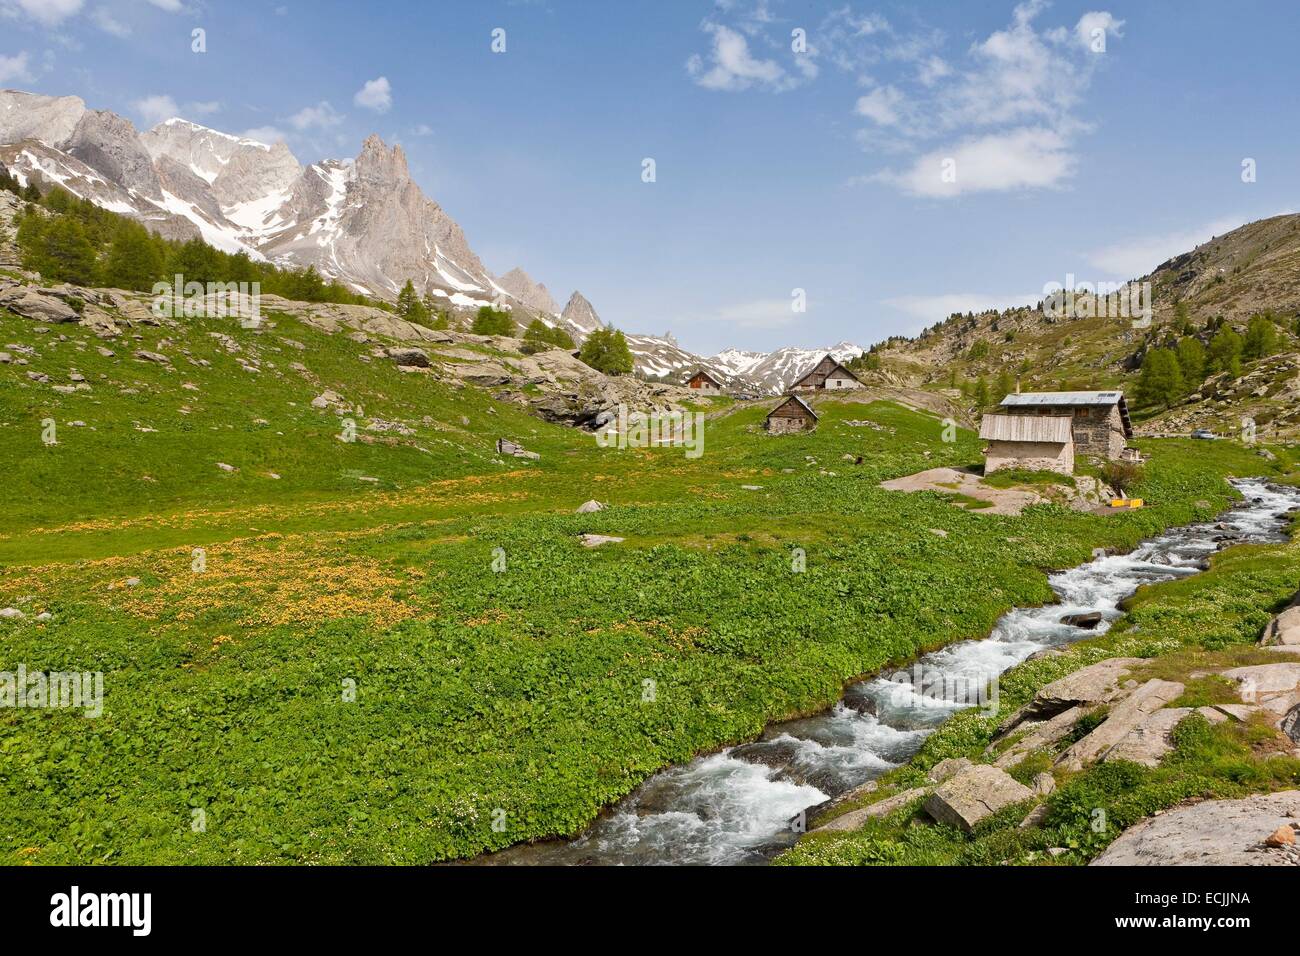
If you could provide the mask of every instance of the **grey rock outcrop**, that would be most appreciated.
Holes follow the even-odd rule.
[[[1291,790],[1237,800],[1209,801],[1175,809],[1140,822],[1122,834],[1091,864],[1095,866],[1166,866],[1199,865],[1244,866],[1300,865],[1300,855],[1295,846],[1274,848],[1265,845],[1265,841],[1280,828],[1300,826],[1300,791]]]
[[[18,287],[0,297],[0,305],[21,316],[40,322],[63,323],[77,322],[80,317],[75,310],[61,299],[43,290]]]
[[[1071,746],[1058,758],[1057,763],[1072,769],[1077,769],[1104,756],[1128,736],[1149,717],[1180,695],[1185,687],[1181,683],[1152,679],[1142,685],[1112,707],[1104,721],[1086,736]]]
[[[1266,628],[1261,643],[1268,646],[1300,646],[1300,600],[1283,611],[1272,620]]]
[[[399,366],[407,367],[426,368],[430,367],[430,359],[428,353],[422,349],[414,347],[391,347],[385,350],[386,357],[390,358]]]
[[[1144,719],[1104,755],[1104,760],[1127,760],[1155,768],[1172,748],[1171,735],[1176,725],[1191,713],[1191,708],[1164,708],[1157,711]]]
[[[1035,797],[1035,792],[1022,784],[1000,769],[982,764],[969,767],[940,785],[924,803],[925,812],[937,821],[968,831],[981,821],[1004,808]]]

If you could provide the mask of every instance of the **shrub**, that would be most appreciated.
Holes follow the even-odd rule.
[[[1104,481],[1118,492],[1122,494],[1128,489],[1140,483],[1144,477],[1144,469],[1138,463],[1130,461],[1108,461],[1101,467],[1101,474]]]

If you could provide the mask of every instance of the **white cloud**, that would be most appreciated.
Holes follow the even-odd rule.
[[[183,5],[180,0],[148,0],[152,5],[167,12],[179,12],[184,9]]]
[[[133,102],[132,107],[141,118],[145,127],[152,127],[170,118],[178,116],[180,111],[175,101],[171,96],[162,94],[155,94]]]
[[[92,19],[103,31],[117,37],[123,38],[131,35],[131,27],[114,18],[109,10],[104,7],[98,7],[92,15]]]
[[[0,85],[14,81],[33,82],[33,77],[29,69],[29,57],[27,52],[23,51],[13,56],[0,55]]]
[[[1157,266],[1172,257],[1190,250],[1215,236],[1222,235],[1242,225],[1246,220],[1241,217],[1224,217],[1194,228],[1123,240],[1084,254],[1090,264],[1117,279],[1127,280],[1145,275]]]
[[[891,54],[916,65],[915,76],[904,75],[856,100],[854,112],[873,121],[856,136],[866,151],[905,154],[915,157],[907,165],[854,179],[888,183],[911,195],[940,198],[982,191],[1002,191],[1055,187],[1074,174],[1078,141],[1093,127],[1077,114],[1101,58],[1082,42],[1100,27],[1110,36],[1122,36],[1123,23],[1106,12],[1087,12],[1073,28],[1042,29],[1035,22],[1047,5],[1045,0],[1028,0],[1014,7],[1010,24],[970,44],[963,59],[946,60],[931,51],[933,35],[922,33],[917,42],[888,31],[894,47],[876,53],[887,60]],[[955,171],[955,176],[944,176],[945,169]]]
[[[788,326],[803,316],[793,310],[791,298],[778,299],[759,300],[722,306],[713,311],[695,316],[691,321],[715,322],[724,324],[740,329],[773,329]]]
[[[687,73],[702,87],[716,91],[739,92],[756,86],[778,91],[789,88],[797,82],[774,60],[757,58],[751,53],[747,39],[739,33],[723,25],[706,22],[701,28],[713,36],[713,48],[710,54],[710,66],[706,66],[704,59],[699,55],[693,55],[687,62]]]
[[[416,125],[412,130],[412,135],[422,137],[432,135],[434,131],[430,125],[422,123]]]
[[[919,327],[925,327],[948,318],[952,314],[969,312],[978,313],[992,309],[1001,309],[1022,305],[1033,305],[1043,298],[1041,294],[1026,293],[1003,295],[992,295],[968,292],[932,295],[906,295],[883,300],[883,304],[895,308],[917,320]]]
[[[207,101],[203,102],[196,102],[188,104],[186,108],[186,112],[193,115],[205,116],[220,112],[222,106],[219,101]]]
[[[367,81],[354,96],[354,104],[381,114],[388,111],[392,104],[391,86],[386,77],[381,76],[376,79]]]
[[[998,133],[967,139],[949,148],[941,148],[919,156],[911,167],[902,171],[885,170],[875,175],[873,179],[891,184],[911,195],[929,198],[949,198],[967,193],[1053,187],[1073,173],[1076,161],[1065,138],[1055,131],[1044,128],[1022,128],[1003,133]]]
[[[924,86],[932,86],[936,83],[946,78],[952,74],[952,69],[944,59],[938,56],[931,56],[921,64],[918,73],[918,79]]]
[[[1112,37],[1123,37],[1123,27],[1126,21],[1115,19],[1109,12],[1101,11],[1093,11],[1084,14],[1079,20],[1075,28],[1075,34],[1078,41],[1086,50],[1092,51],[1094,42],[1097,38],[1095,31],[1101,30],[1104,41],[1108,41]]]
[[[302,131],[315,128],[324,129],[336,126],[342,122],[343,115],[338,113],[327,101],[323,101],[317,105],[304,108],[289,118],[288,122],[297,130]]]
[[[19,12],[48,27],[56,26],[68,18],[80,12],[84,5],[84,0],[8,0],[6,6],[9,10]]]
[[[855,108],[857,114],[871,119],[881,125],[890,126],[895,124],[900,120],[897,108],[903,99],[903,94],[892,86],[883,86],[876,89],[858,99]]]
[[[285,134],[277,127],[267,125],[248,129],[239,134],[243,138],[269,145],[285,140]]]

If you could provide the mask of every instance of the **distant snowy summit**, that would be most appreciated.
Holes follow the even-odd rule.
[[[547,288],[517,267],[497,279],[471,249],[459,225],[411,180],[404,151],[370,135],[356,158],[302,165],[283,141],[269,144],[223,132],[174,117],[141,134],[130,121],[111,112],[88,109],[81,98],[0,90],[0,162],[25,184],[32,180],[62,187],[109,210],[135,218],[169,239],[201,238],[217,248],[292,267],[314,266],[323,276],[343,282],[360,293],[391,300],[409,279],[419,292],[467,310],[491,304],[512,308],[522,326],[536,316],[548,325],[566,328],[578,343],[603,323],[592,303],[576,290],[561,310]],[[740,390],[776,394],[828,352],[843,362],[863,351],[847,342],[825,349],[783,348],[769,354],[729,349],[709,359],[686,351],[669,332],[661,336],[626,334],[638,373],[670,379],[697,368],[706,368]]]

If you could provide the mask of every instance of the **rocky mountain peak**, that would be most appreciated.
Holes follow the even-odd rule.
[[[378,134],[372,134],[364,141],[362,149],[355,163],[358,177],[364,181],[385,184],[399,184],[409,181],[409,172],[405,154],[400,144],[392,146],[391,151]]]
[[[82,115],[67,141],[60,145],[62,149],[120,185],[155,200],[162,200],[162,190],[153,166],[152,158],[142,144],[137,130],[130,121],[109,111],[87,110]]]
[[[525,306],[533,310],[553,315],[559,313],[560,309],[545,285],[536,282],[521,268],[515,267],[498,279],[498,286]]]
[[[85,103],[81,98],[74,96],[51,97],[14,90],[0,90],[0,143],[15,143],[28,139],[35,139],[52,146],[58,146],[66,142],[86,111]]]
[[[578,291],[574,291],[561,313],[561,319],[587,335],[600,328],[604,325],[591,303]]]

